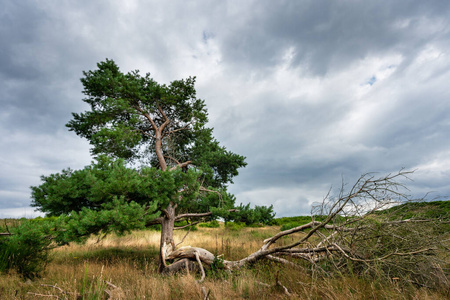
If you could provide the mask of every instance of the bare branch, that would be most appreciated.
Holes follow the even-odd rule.
[[[189,229],[186,233],[185,235],[180,242],[175,245],[175,248],[179,245],[183,243],[185,239],[190,232],[191,228],[189,228]]]
[[[27,292],[27,294],[35,296],[44,297],[55,297],[56,299],[60,299],[60,297],[56,295],[53,295],[39,294],[31,292]]]
[[[341,247],[335,243],[332,245],[334,246],[347,258],[353,261],[364,262],[370,262],[381,261],[386,259],[392,256],[410,256],[426,252],[432,251],[436,251],[438,249],[434,248],[430,248],[422,249],[416,251],[406,252],[408,253],[393,252],[382,257],[377,258],[373,259],[361,259],[352,257],[347,254],[351,251],[346,251]]]
[[[170,171],[176,170],[178,168],[182,168],[187,166],[193,162],[191,161],[187,161],[182,163],[177,162],[179,163],[175,166],[171,168],[170,167]]]
[[[180,131],[189,129],[189,125],[192,125],[192,122],[189,122],[189,123],[184,126],[184,127],[172,130],[166,133],[165,132],[163,136],[166,136]]]
[[[314,269],[321,270],[319,261],[327,261],[339,272],[343,272],[349,265],[349,260],[358,262],[358,269],[362,268],[363,272],[372,273],[386,272],[386,276],[408,272],[415,281],[426,284],[432,277],[415,268],[424,266],[415,262],[426,260],[431,266],[434,262],[441,263],[440,258],[434,254],[439,250],[448,250],[443,238],[436,240],[432,237],[428,238],[427,234],[433,232],[433,228],[449,222],[437,219],[425,219],[389,220],[389,216],[376,217],[373,212],[392,203],[394,199],[407,199],[401,192],[402,185],[394,181],[401,176],[405,176],[411,172],[400,172],[393,175],[377,178],[370,174],[362,175],[346,194],[342,189],[337,198],[331,198],[329,194],[325,197],[321,206],[321,214],[326,213],[325,220],[321,222],[314,220],[308,223],[288,230],[282,231],[263,241],[260,249],[244,258],[236,261],[223,261],[224,268],[228,270],[238,269],[245,265],[264,258],[296,268],[303,268],[296,263],[296,259],[304,260],[311,264]],[[184,247],[170,253],[169,259],[188,259],[194,262],[200,261],[209,265],[214,262],[214,255],[205,249],[189,247]],[[291,244],[279,246],[274,246],[280,239],[303,231],[307,231]],[[210,216],[210,212],[202,214],[180,214],[177,218]],[[367,205],[372,203],[376,204],[367,209]],[[430,222],[431,226],[421,226]],[[436,227],[441,232],[442,228]],[[278,256],[285,256],[287,259]]]
[[[171,156],[167,155],[164,155],[164,157],[169,159],[176,163],[178,166],[180,163],[180,162]]]
[[[197,218],[211,216],[212,214],[212,212],[207,212],[205,213],[188,213],[179,215],[175,217],[175,221],[178,221],[184,218]],[[234,212],[238,210],[234,209],[231,209],[227,211],[230,212]]]
[[[197,221],[193,223],[189,223],[189,224],[183,226],[175,227],[174,230],[178,230],[183,229],[189,227],[191,227],[202,222],[201,220],[199,221]]]
[[[273,261],[284,264],[297,269],[301,269],[304,270],[304,268],[303,267],[288,260],[278,257],[271,255],[267,255],[266,258]]]
[[[162,224],[163,220],[163,218],[161,217],[148,221],[145,225],[146,227],[159,224]]]

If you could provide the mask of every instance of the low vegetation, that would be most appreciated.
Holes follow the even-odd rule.
[[[374,212],[376,215],[383,216],[389,216],[390,220],[407,219],[438,219],[447,221],[450,220],[450,201],[441,201],[423,202],[410,202],[395,206],[391,208]]]
[[[384,218],[394,221],[402,221],[411,211],[400,206],[372,214],[366,221],[366,225],[376,224],[371,230],[377,230],[378,238],[374,240],[359,237],[358,241],[373,251],[379,251],[391,247],[411,247],[415,245],[402,245],[392,236],[401,235],[405,243],[411,241],[408,235],[414,234],[417,243],[423,243],[425,236],[430,237],[440,245],[435,252],[416,256],[394,256],[385,263],[373,264],[342,258],[320,260],[315,264],[293,258],[298,267],[270,260],[261,260],[232,272],[223,271],[223,257],[232,260],[238,260],[255,252],[261,247],[261,241],[272,237],[280,232],[280,226],[295,222],[301,222],[306,217],[282,218],[274,220],[281,225],[259,227],[247,227],[244,223],[216,222],[200,224],[195,232],[175,231],[174,236],[175,241],[183,241],[183,245],[195,245],[213,252],[216,258],[213,264],[205,267],[206,279],[200,284],[201,273],[185,269],[175,276],[165,276],[157,273],[160,233],[155,230],[140,230],[124,236],[109,234],[101,239],[97,236],[90,237],[85,244],[72,243],[48,251],[49,260],[41,276],[26,280],[19,274],[20,270],[12,269],[0,276],[0,299],[44,299],[52,296],[61,299],[226,299],[368,299],[444,299],[450,297],[449,273],[450,263],[448,253],[450,225],[440,218],[448,214],[449,201],[408,204],[425,215],[440,216],[432,222],[405,223],[408,227],[399,226],[395,223],[385,228],[381,225]],[[277,247],[285,246],[306,236],[308,230],[287,235],[277,241]],[[3,220],[3,229],[12,231],[20,225],[45,221],[39,220]],[[419,220],[417,214],[407,218]],[[326,229],[322,229],[322,234],[326,234]],[[371,253],[359,253],[363,256]]]

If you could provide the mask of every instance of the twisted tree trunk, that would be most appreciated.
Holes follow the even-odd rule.
[[[158,270],[161,274],[167,266],[166,261],[169,254],[175,249],[175,245],[173,237],[174,226],[175,220],[175,211],[176,205],[174,205],[171,202],[163,212],[164,214],[161,221],[161,234],[160,245],[159,266]]]

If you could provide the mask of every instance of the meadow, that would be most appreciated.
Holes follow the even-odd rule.
[[[355,273],[330,273],[309,267],[306,263],[303,270],[295,269],[270,261],[261,261],[251,266],[229,273],[218,268],[206,269],[206,279],[201,283],[197,283],[201,275],[185,271],[173,276],[166,276],[156,273],[160,232],[153,230],[136,231],[124,236],[109,235],[102,239],[93,236],[83,245],[71,244],[52,250],[51,259],[41,277],[31,280],[25,280],[12,271],[6,274],[0,274],[0,299],[206,299],[284,299],[445,299],[450,296],[449,289],[434,289],[401,283],[397,277],[386,280],[365,277]],[[175,243],[185,238],[182,246],[190,245],[204,248],[219,256],[232,260],[242,258],[259,249],[264,239],[271,236],[280,230],[280,226],[253,227],[225,227],[222,223],[218,228],[201,227],[185,236],[188,231],[181,230],[175,231]],[[288,243],[305,233],[297,233],[284,239],[279,243]]]

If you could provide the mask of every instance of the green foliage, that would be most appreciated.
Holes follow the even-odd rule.
[[[33,219],[29,219],[28,221],[35,223],[55,222],[57,222],[59,218],[58,216],[53,216],[41,217],[39,216]]]
[[[237,208],[238,211],[232,215],[231,215],[230,219],[236,222],[241,222],[247,225],[256,224],[265,224],[263,225],[271,224],[276,213],[273,210],[273,204],[268,207],[264,206],[256,206],[252,209],[250,208],[250,204],[244,205],[241,203]]]
[[[208,228],[218,228],[220,227],[220,223],[216,220],[212,220],[212,221],[204,223],[200,223],[199,226],[199,227]]]
[[[51,239],[54,232],[55,223],[50,221],[44,222],[22,221],[21,225],[11,229],[12,235],[0,239],[0,271],[5,272],[11,269],[15,269],[19,274],[25,278],[33,278],[40,275],[40,272],[43,270],[49,259],[49,251],[52,247],[52,243]]]
[[[215,256],[213,261],[208,270],[207,268],[207,276],[210,277],[217,279],[225,279],[229,277],[229,272],[226,272],[224,268],[224,259],[220,256]]]
[[[418,219],[433,219],[450,220],[450,201],[448,200],[446,201],[418,202],[410,202],[395,206],[388,209],[383,210],[375,212],[376,215],[389,216],[390,221],[391,220]]]
[[[164,140],[162,145],[167,165],[173,166],[175,161],[191,161],[198,171],[202,172],[202,181],[204,185],[218,188],[232,182],[232,177],[238,174],[237,169],[246,165],[244,157],[228,151],[213,138],[211,129],[204,127],[208,120],[206,107],[204,101],[196,98],[195,81],[194,77],[182,80],[176,80],[167,85],[158,83],[151,78],[149,73],[142,77],[137,70],[123,74],[113,60],[107,60],[97,64],[98,70],[83,72],[84,76],[81,80],[86,97],[83,101],[90,105],[90,110],[80,114],[74,113],[73,118],[66,126],[80,136],[88,139],[92,146],[92,153],[96,155],[103,154],[132,161],[139,161],[150,162],[155,166],[159,164],[156,154],[155,146],[156,138],[154,132],[155,128],[164,126],[163,135]]]
[[[325,220],[326,220],[327,216],[323,215],[313,215],[312,217],[310,216],[303,216],[287,217],[277,218],[272,220],[271,223],[273,225],[277,225],[281,226],[286,225],[285,228],[289,227],[291,228],[303,225],[311,222],[314,221],[312,220],[321,222]],[[348,218],[338,215],[333,218],[330,223],[333,224],[338,224],[343,222]]]
[[[222,257],[216,256],[215,256],[212,265],[211,263],[211,268],[213,271],[222,270],[224,269],[224,259]]]
[[[246,224],[241,222],[228,222],[225,224],[225,228],[232,231],[238,231],[246,226]]]
[[[238,155],[226,150],[226,148],[219,145],[218,141],[212,137],[212,129],[205,128],[194,133],[195,142],[192,148],[189,156],[193,163],[202,173],[202,180],[204,184],[216,188],[224,187],[225,184],[229,183],[233,183],[232,178],[238,175],[238,169],[246,166],[245,157]]]
[[[96,278],[95,279],[95,275],[91,281],[90,277],[88,275],[88,266],[86,263],[83,276],[81,282],[82,283],[81,288],[80,294],[81,294],[83,299],[90,300],[94,300],[101,299],[104,293],[107,286],[106,281],[102,278],[102,274]]]
[[[280,230],[282,231],[291,229],[299,226],[303,225],[305,224],[301,224],[296,222],[292,222],[290,223],[286,223],[281,226]]]
[[[184,221],[179,221],[174,223],[174,225],[175,229],[179,228],[179,229],[187,231],[197,231],[198,229],[199,228],[195,225],[189,225],[193,223],[192,222],[187,220],[182,220]],[[181,228],[182,227],[184,228]]]
[[[308,223],[312,221],[311,216],[297,216],[295,217],[289,217],[275,218],[272,222],[273,225],[277,225],[294,224],[298,224],[297,226],[303,225]]]
[[[91,110],[80,114],[73,113],[73,119],[66,125],[70,130],[74,131],[79,135],[88,139],[93,146],[92,153],[97,154],[105,153],[119,157],[129,159],[139,158],[140,150],[143,147],[152,152],[151,139],[146,133],[146,124],[142,122],[143,112],[149,115],[156,115],[159,109],[165,112],[166,116],[174,121],[171,125],[173,130],[184,127],[186,123],[194,122],[193,127],[202,128],[207,119],[204,101],[196,98],[195,83],[195,78],[175,81],[168,85],[160,84],[153,80],[148,73],[142,77],[137,70],[123,74],[113,60],[107,60],[97,64],[98,70],[83,72],[84,76],[81,80],[84,87],[83,93],[87,96],[83,101],[91,105]],[[177,150],[180,150],[191,142],[191,134],[181,135],[177,140]]]
[[[114,197],[112,202],[102,204],[100,210],[95,210],[84,208],[79,212],[72,212],[70,215],[62,217],[62,220],[64,229],[59,232],[57,239],[58,242],[63,244],[72,241],[79,242],[83,242],[92,234],[101,234],[105,235],[112,232],[121,235],[128,233],[132,230],[143,229],[148,221],[154,218],[157,214],[148,214],[149,211],[154,211],[156,207],[156,203],[153,204],[153,207],[148,207],[139,204],[133,201],[127,202],[123,196],[120,198]]]
[[[121,234],[129,230],[143,227],[153,218],[159,217],[162,211],[172,202],[177,208],[177,213],[202,213],[214,210],[213,218],[228,215],[228,210],[234,207],[235,197],[226,191],[226,185],[238,174],[237,169],[246,165],[243,157],[228,151],[212,136],[212,129],[205,127],[207,120],[207,111],[203,100],[196,98],[195,78],[173,81],[168,85],[156,83],[148,74],[141,76],[138,71],[122,73],[113,60],[97,63],[97,70],[83,72],[84,76],[81,80],[86,97],[83,101],[90,105],[90,110],[73,114],[73,119],[66,125],[70,130],[89,140],[92,146],[92,153],[97,155],[95,162],[81,170],[66,169],[59,173],[41,177],[42,185],[32,187],[32,205],[50,216],[64,216],[66,232],[59,237],[61,243],[72,240],[82,241],[91,233],[107,233],[111,231]],[[190,167],[169,168],[190,160]],[[127,166],[127,162],[137,163],[139,170]],[[200,191],[200,183],[211,192]],[[149,163],[156,167],[145,167]]]
[[[238,175],[237,169],[246,165],[244,157],[228,151],[212,136],[212,129],[205,127],[208,120],[204,101],[196,98],[195,78],[174,81],[167,85],[157,83],[148,74],[141,76],[138,70],[123,74],[113,60],[97,63],[97,70],[84,72],[81,81],[84,88],[83,92],[86,97],[83,101],[90,105],[90,110],[80,113],[73,113],[73,119],[65,126],[90,142],[96,161],[80,170],[66,169],[59,173],[41,177],[42,185],[32,187],[32,205],[51,217],[61,216],[55,222],[57,229],[53,238],[59,245],[72,241],[83,242],[92,234],[106,234],[113,232],[120,235],[135,229],[141,229],[159,222],[156,218],[166,215],[161,213],[170,205],[177,208],[176,214],[212,212],[211,220],[218,217],[229,218],[229,209],[234,208],[235,198],[225,190],[234,176]],[[255,220],[262,223],[273,218],[272,206],[268,210],[261,207]],[[130,164],[140,168],[130,168]]]
[[[198,196],[198,178],[199,174],[192,170],[185,172],[179,169],[171,172],[164,172],[155,168],[144,168],[137,170],[126,167],[124,160],[114,160],[104,156],[100,156],[97,161],[81,170],[73,171],[68,169],[56,174],[40,177],[43,182],[40,186],[32,187],[32,205],[52,216],[71,213],[73,211],[79,212],[84,208],[95,210],[103,209],[102,205],[113,201],[114,197],[122,197],[127,201],[133,201],[141,205],[149,203],[158,203],[158,208],[167,206],[170,201],[177,201],[179,192],[184,187],[183,198],[181,204],[187,203]]]

